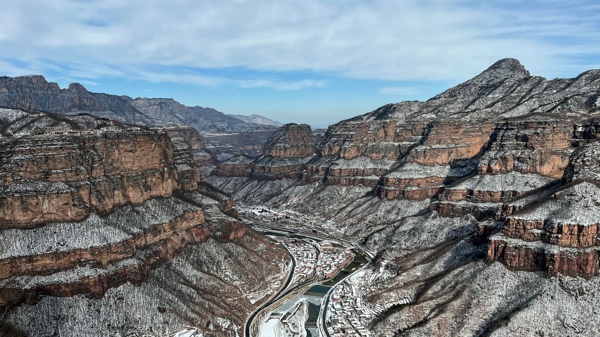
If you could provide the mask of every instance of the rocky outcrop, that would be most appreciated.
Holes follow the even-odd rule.
[[[34,227],[50,221],[82,220],[94,212],[107,215],[117,207],[130,203],[138,204],[152,197],[169,197],[174,189],[194,190],[201,177],[196,166],[189,166],[190,160],[186,156],[190,146],[179,143],[176,150],[167,134],[133,127],[123,127],[85,116],[67,120],[74,124],[65,123],[61,117],[44,114],[33,114],[17,111],[12,122],[4,124],[7,137],[1,138],[2,148],[0,181],[2,190],[0,221],[1,227]],[[12,130],[25,122],[37,134],[26,136],[21,128],[16,133]],[[96,124],[97,130],[82,129],[86,123]]]
[[[218,164],[211,174],[218,176],[227,177],[250,177],[252,169],[252,163],[256,160],[253,158],[251,158],[244,155],[238,155],[224,162]]]
[[[262,156],[252,163],[251,172],[251,177],[260,180],[271,180],[284,178],[295,179],[301,176],[305,168],[306,163],[312,159],[316,150],[313,135],[310,126],[303,124],[299,125],[295,124],[286,124],[277,130],[265,143]]]
[[[309,125],[305,124],[297,125],[299,124],[287,124],[278,129],[265,143],[263,150],[263,155],[267,156],[283,158],[303,158],[313,156],[316,150],[312,131]]]
[[[563,174],[568,163],[569,157],[577,143],[574,138],[575,122],[569,119],[550,117],[532,116],[525,119],[512,119],[497,124],[495,132],[495,139],[492,144],[490,150],[486,152],[479,164],[478,171],[483,174],[488,173],[495,174],[499,173],[516,172],[527,174],[538,174],[559,179]]]
[[[198,131],[192,127],[188,126],[173,126],[169,127],[163,128],[163,131],[167,133],[171,138],[176,137],[180,137],[184,139],[190,146],[193,151],[202,150],[205,143],[205,141]]]
[[[218,335],[241,332],[245,317],[281,285],[289,258],[286,252],[272,244],[235,219],[236,213],[231,199],[203,181],[188,140],[198,136],[194,129],[154,129],[124,126],[117,122],[86,115],[70,116],[2,109],[0,114],[0,307],[5,312],[4,319],[35,336],[65,335],[63,336],[123,334],[123,326],[111,326],[116,322],[127,325],[139,333],[147,328],[168,330],[210,321],[212,325],[201,327]],[[55,307],[38,304],[56,300],[67,305],[84,297],[89,306],[99,306],[100,310],[120,317],[98,325],[80,318],[90,314],[78,311],[78,320],[45,318],[65,314]],[[156,293],[161,293],[161,307],[173,309],[168,322],[155,319],[155,312],[142,310]],[[213,270],[216,250],[230,250],[228,270]],[[109,292],[118,292],[130,283],[143,288],[114,298]],[[274,260],[258,259],[256,249],[274,254]],[[216,285],[229,290],[217,299],[211,298]],[[186,308],[191,302],[206,310],[190,314]],[[132,308],[144,312],[129,318],[121,312]],[[172,289],[183,277],[189,280],[177,291]],[[127,309],[117,304],[126,297],[132,304]],[[217,325],[219,317],[228,317],[228,324]],[[196,255],[191,261],[181,256]],[[213,246],[208,251],[199,244]],[[235,257],[236,252],[247,257]]]
[[[407,122],[400,120],[374,120],[358,121],[353,119],[341,122],[333,126],[330,126],[325,136],[324,142],[321,148],[320,155],[324,157],[337,157],[348,160],[361,156],[367,157],[373,160],[380,160],[384,159],[397,160],[406,154],[408,150],[423,139],[428,132],[429,127],[428,123],[419,121],[411,122]]]
[[[197,130],[191,127],[187,126],[174,126],[170,127],[167,127],[163,129],[171,138],[178,137],[182,139],[191,146],[193,158],[197,165],[201,167],[206,166],[210,166],[215,165],[215,160],[214,156],[209,153],[205,151],[204,147],[206,143],[206,140],[200,134]]]
[[[596,275],[600,272],[598,258],[600,251],[598,238],[600,221],[598,210],[600,203],[600,189],[597,185],[596,173],[598,166],[596,154],[599,144],[595,142],[586,145],[574,152],[571,157],[563,179],[563,186],[554,187],[555,192],[530,196],[505,207],[503,214],[506,218],[502,233],[492,236],[487,256],[489,260],[500,261],[512,270],[543,270],[552,275],[560,274],[588,278]]]
[[[180,137],[171,138],[165,133],[132,127],[124,127],[88,116],[66,119],[49,114],[4,110],[4,137],[0,138],[3,143],[0,168],[1,175],[0,224],[5,241],[0,279],[22,275],[50,274],[73,268],[83,261],[93,261],[102,265],[133,256],[136,251],[165,239],[174,232],[184,232],[204,223],[204,215],[201,209],[185,209],[171,205],[174,213],[157,222],[153,217],[141,221],[148,227],[128,239],[96,243],[101,248],[89,250],[86,244],[71,251],[60,248],[72,246],[71,239],[78,243],[93,240],[88,231],[61,235],[56,233],[74,230],[74,226],[89,227],[90,231],[104,232],[99,227],[114,220],[97,218],[100,216],[113,215],[124,221],[124,214],[138,212],[134,210],[123,210],[122,206],[142,204],[157,197],[170,198],[174,191],[195,191],[202,179],[191,155],[189,145]],[[52,232],[62,238],[47,251],[35,253],[43,244],[27,243],[28,239],[48,239],[50,227]],[[25,121],[35,135],[14,134],[11,130]],[[160,211],[161,204],[141,208],[157,208],[158,214],[169,212]],[[9,241],[15,241],[18,247],[8,248]],[[34,228],[40,232],[22,231],[26,228]],[[37,128],[43,124],[43,133]],[[97,127],[89,130],[89,124]],[[115,224],[117,228],[127,224]]]
[[[594,142],[585,145],[573,153],[570,159],[569,165],[567,167],[563,179],[566,183],[581,181],[588,181],[596,184],[600,184],[600,142]]]

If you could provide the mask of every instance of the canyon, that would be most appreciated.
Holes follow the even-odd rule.
[[[268,208],[277,226],[285,213],[312,220],[289,223],[288,230],[332,235],[373,254],[372,260],[345,280],[337,292],[370,311],[359,324],[371,336],[596,336],[600,328],[600,260],[600,70],[590,70],[570,79],[548,79],[531,75],[517,59],[502,59],[473,78],[426,101],[407,101],[388,105],[330,126],[324,134],[317,134],[306,124],[264,125],[247,129],[224,117],[214,124],[190,121],[205,108],[189,108],[169,99],[132,98],[99,94],[89,101],[76,84],[64,90],[37,77],[18,78],[36,85],[19,86],[4,78],[0,101],[27,106],[0,110],[0,305],[4,312],[0,328],[37,336],[154,335],[163,337],[190,326],[205,336],[242,336],[246,317],[278,293],[290,273],[290,253],[243,222],[233,203],[245,209]],[[55,108],[59,96],[79,97],[77,106]],[[172,120],[172,124],[155,126],[153,119]],[[217,125],[231,132],[216,133]],[[324,322],[325,331],[337,323]],[[115,110],[111,116],[96,113]]]
[[[410,101],[386,105],[369,113],[331,125],[320,142],[315,142],[307,125],[285,125],[266,142],[262,155],[257,160],[240,155],[217,164],[207,181],[232,195],[241,205],[265,205],[274,210],[292,210],[334,222],[335,228],[377,255],[369,269],[355,282],[363,292],[358,295],[366,306],[382,308],[380,315],[366,323],[374,336],[404,335],[410,336],[451,335],[487,336],[576,335],[594,336],[600,329],[600,321],[589,317],[600,294],[597,290],[599,269],[597,237],[600,218],[598,179],[600,70],[590,70],[574,78],[548,80],[531,74],[516,59],[502,59],[475,77],[424,102]],[[295,139],[305,139],[300,147]]]
[[[3,310],[2,329],[15,329],[32,336],[88,336],[150,333],[164,335],[198,324],[206,335],[223,336],[240,334],[246,318],[252,310],[275,293],[288,271],[290,260],[287,252],[237,219],[237,214],[229,197],[205,182],[194,159],[192,148],[181,135],[194,135],[187,129],[167,130],[124,125],[118,122],[83,114],[72,116],[2,108],[0,112],[1,137],[0,176],[0,305]]]

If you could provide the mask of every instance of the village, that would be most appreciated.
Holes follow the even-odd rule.
[[[282,237],[275,237],[278,241],[282,242],[292,255],[297,263],[293,275],[292,284],[296,285],[308,281],[315,281],[324,280],[332,278],[345,266],[352,261],[353,257],[352,253],[346,249],[334,247],[331,242],[325,241],[319,243],[313,240]]]
[[[326,303],[324,322],[324,329],[329,337],[368,337],[373,336],[366,328],[372,321],[376,317],[393,307],[408,305],[415,302],[415,296],[410,296],[401,298],[394,301],[387,302],[380,304],[367,304],[362,301],[362,297],[364,293],[364,288],[360,286],[365,284],[366,280],[364,271],[359,271],[334,286],[328,295]]]
[[[240,208],[240,215],[245,218],[254,222],[253,227],[258,230],[262,231],[285,246],[294,258],[296,265],[289,288],[306,283],[333,278],[343,267],[352,261],[354,255],[347,248],[337,247],[331,241],[348,244],[341,233],[337,233],[336,238],[331,238],[331,224],[314,219],[307,215],[285,210],[272,210],[265,207],[247,208]],[[330,337],[369,337],[373,336],[365,327],[377,314],[382,312],[386,308],[380,306],[370,307],[363,304],[357,287],[349,279],[334,286],[324,302],[322,333]],[[327,236],[332,239],[320,241],[316,240]],[[296,235],[311,237],[315,239],[300,238]]]
[[[352,282],[344,281],[335,287],[329,299],[325,313],[325,327],[328,334],[332,337],[366,337],[371,335],[362,323],[370,320],[374,313],[367,307],[362,305],[360,296],[358,296],[356,287]]]

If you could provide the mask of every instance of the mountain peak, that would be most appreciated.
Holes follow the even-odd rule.
[[[67,91],[71,92],[72,93],[88,93],[89,91],[82,85],[78,83],[71,83],[68,88]]]
[[[529,71],[521,64],[519,60],[512,58],[505,58],[496,62],[478,76],[485,75],[490,75],[494,77],[500,77],[504,78],[509,77],[529,77],[530,75]]]

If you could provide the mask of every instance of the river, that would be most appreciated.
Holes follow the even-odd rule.
[[[352,262],[340,271],[336,277],[323,283],[312,286],[302,294],[287,301],[283,304],[273,310],[270,316],[260,328],[260,337],[276,337],[275,328],[277,323],[282,316],[299,302],[305,300],[309,303],[309,317],[306,323],[307,336],[312,337],[316,337],[320,336],[317,326],[317,322],[322,302],[324,297],[333,286],[342,281],[353,272],[367,263],[368,261],[364,256],[359,254],[355,250],[355,256]],[[296,237],[303,238],[301,236]]]

